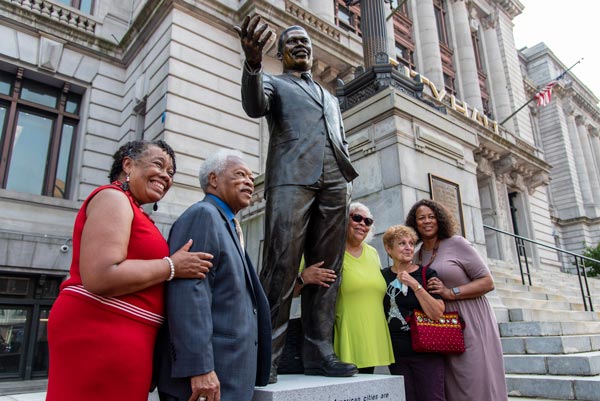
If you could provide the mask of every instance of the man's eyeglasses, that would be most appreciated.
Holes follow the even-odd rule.
[[[373,224],[374,220],[372,218],[361,216],[363,215],[357,214],[351,214],[350,217],[354,222],[359,223],[363,221],[364,221],[364,224],[369,227]]]

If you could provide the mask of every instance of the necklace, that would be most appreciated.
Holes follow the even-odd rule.
[[[117,180],[111,183],[120,189],[121,189],[130,200],[153,224],[155,222],[154,221],[150,216],[133,196],[130,190],[124,188],[123,183]]]
[[[419,265],[423,265],[423,269],[427,269],[433,262],[434,261],[436,256],[437,256],[437,252],[439,247],[439,240],[436,240],[436,241],[433,248],[432,254],[429,260],[429,263],[425,265],[423,264],[422,255],[423,251],[423,247],[422,245],[419,251]]]

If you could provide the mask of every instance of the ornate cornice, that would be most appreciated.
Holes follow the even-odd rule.
[[[507,148],[500,146],[496,143],[481,141],[479,147],[474,152],[475,159],[478,164],[478,172],[489,177],[494,173],[498,179],[505,184],[519,189],[523,192],[533,193],[538,186],[547,185],[550,180],[550,165],[541,159],[534,156],[534,147],[521,141]],[[515,149],[527,145],[519,152],[515,152]]]
[[[600,124],[600,109],[589,97],[577,90],[575,85],[571,82],[565,86],[564,92],[571,102],[573,110],[575,109],[575,106],[581,110],[589,116],[596,122]]]
[[[502,9],[513,19],[520,14],[521,14],[524,9],[524,5],[519,2],[521,1],[515,0],[492,0]]]

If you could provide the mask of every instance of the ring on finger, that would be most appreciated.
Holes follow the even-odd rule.
[[[205,401],[208,399],[204,396],[200,396],[197,401]]]

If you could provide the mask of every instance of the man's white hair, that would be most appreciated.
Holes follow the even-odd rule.
[[[208,188],[210,173],[214,173],[218,176],[226,169],[229,158],[238,158],[244,160],[243,154],[240,151],[231,149],[220,149],[220,150],[208,157],[202,164],[199,170],[199,180],[201,188],[205,193]]]

